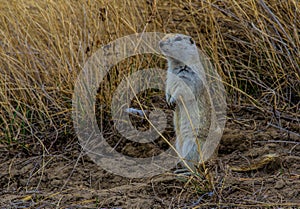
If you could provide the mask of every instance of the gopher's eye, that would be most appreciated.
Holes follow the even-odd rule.
[[[190,39],[190,43],[193,44],[194,44],[194,41],[191,37]]]

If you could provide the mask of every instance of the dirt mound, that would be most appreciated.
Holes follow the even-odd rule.
[[[175,176],[172,172],[146,179],[130,179],[115,175],[103,170],[80,152],[80,148],[76,141],[65,147],[64,152],[32,156],[27,156],[23,153],[14,153],[7,147],[0,147],[1,151],[0,183],[1,187],[1,208],[94,208],[190,208],[194,207],[209,208],[215,207],[226,208],[263,207],[276,208],[280,206],[285,207],[300,206],[300,139],[297,133],[297,127],[289,123],[285,123],[292,132],[277,128],[269,124],[264,120],[259,120],[249,116],[248,119],[237,119],[237,112],[229,117],[219,149],[217,158],[213,159],[206,165],[206,169],[198,176],[184,178]]]

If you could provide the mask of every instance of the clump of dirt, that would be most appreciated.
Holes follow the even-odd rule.
[[[81,148],[75,140],[65,146],[64,152],[58,151],[41,155],[31,155],[13,153],[7,146],[2,146],[0,162],[1,208],[84,208],[190,208],[194,207],[207,208],[217,207],[221,208],[266,207],[270,208],[300,206],[300,139],[298,133],[293,131],[296,126],[289,122],[282,122],[290,132],[268,124],[267,120],[257,119],[258,115],[253,115],[245,110],[243,116],[239,116],[240,110],[228,115],[228,119],[217,157],[208,162],[198,176],[180,177],[174,175],[173,171],[150,178],[140,179],[131,179],[109,173],[97,165],[81,152]],[[140,155],[141,151],[135,148],[126,150],[132,155]],[[152,150],[144,150],[149,154]],[[127,141],[126,147],[130,147]]]

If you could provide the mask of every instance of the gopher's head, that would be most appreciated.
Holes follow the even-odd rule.
[[[170,60],[174,60],[178,62],[184,63],[186,65],[191,65],[196,63],[199,62],[199,57],[198,50],[196,46],[195,41],[189,36],[181,34],[167,34],[159,43],[159,45],[160,49],[165,56]]]

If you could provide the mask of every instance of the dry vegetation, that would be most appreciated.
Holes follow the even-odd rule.
[[[71,98],[74,84],[78,73],[82,68],[86,59],[98,48],[115,39],[130,34],[150,31],[183,33],[191,35],[197,40],[200,49],[207,53],[223,78],[230,97],[229,105],[252,105],[269,114],[281,115],[297,121],[297,112],[299,108],[299,70],[299,47],[300,43],[299,30],[299,2],[291,0],[287,1],[255,1],[249,0],[244,2],[230,1],[202,1],[198,3],[190,1],[114,1],[104,2],[80,1],[60,2],[16,1],[8,2],[4,0],[1,4],[1,53],[1,116],[0,120],[2,143],[8,143],[19,140],[28,135],[39,138],[50,130],[57,135],[70,131],[71,122],[70,117]],[[123,66],[123,71],[129,71],[130,66]],[[111,92],[103,92],[103,95],[109,96]]]
[[[82,0],[58,1],[16,0],[10,1],[0,0],[0,146],[16,150],[26,149],[26,153],[52,151],[73,137],[71,113],[73,88],[77,77],[87,59],[100,47],[120,37],[134,33],[151,32],[179,33],[188,34],[194,38],[199,46],[209,57],[223,79],[228,95],[229,109],[242,107],[262,113],[269,123],[280,129],[289,131],[299,135],[300,81],[300,3],[296,0],[246,0],[242,1],[232,0],[203,0],[199,1],[185,0],[168,1],[156,0],[133,1],[129,0],[109,0],[98,1]],[[164,66],[164,59],[150,57],[141,59],[129,60],[116,68],[111,74],[115,83],[106,83],[99,94],[100,100],[109,98],[122,76],[143,67]],[[280,123],[284,119],[288,123]],[[156,62],[148,62],[147,59],[151,60]]]

